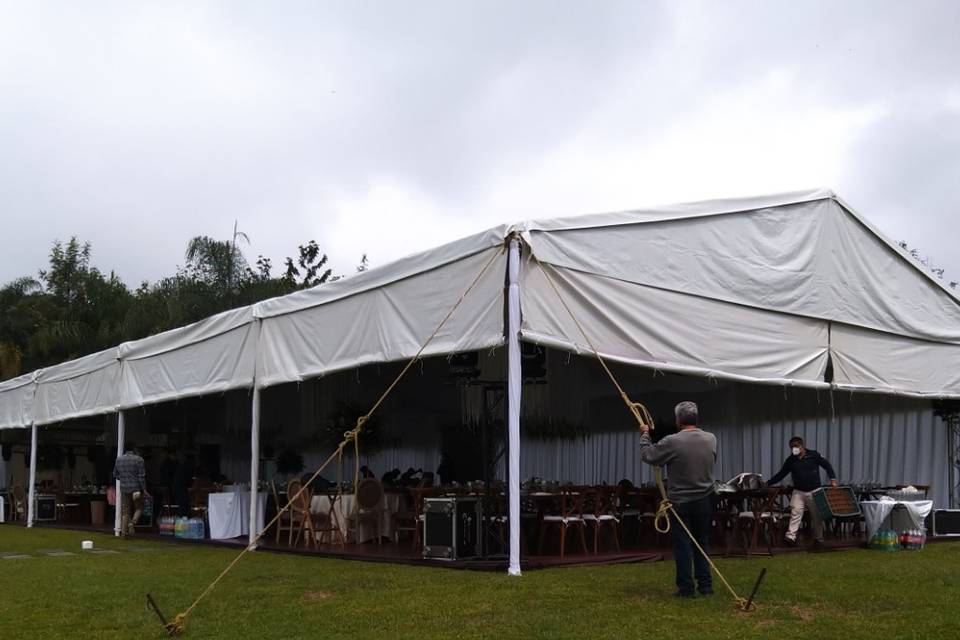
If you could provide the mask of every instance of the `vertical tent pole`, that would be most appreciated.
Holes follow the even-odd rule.
[[[510,242],[508,269],[507,315],[508,374],[507,389],[508,413],[508,469],[509,491],[509,529],[510,535],[509,574],[516,576],[521,575],[520,558],[520,412],[521,390],[521,359],[519,342],[520,320],[520,305],[519,288],[520,250],[518,237],[514,236]]]
[[[251,464],[250,489],[249,536],[249,546],[253,547],[259,530],[257,517],[259,469],[260,435],[260,390],[255,380],[253,390],[251,416]]]
[[[116,479],[115,486],[115,519],[114,526],[115,536],[119,537],[121,533],[121,521],[122,499],[120,481]],[[125,439],[125,417],[123,409],[118,411],[117,434],[117,455],[118,459],[124,453]]]
[[[35,494],[38,434],[36,424],[31,424],[31,450],[29,474],[28,501],[27,527],[33,527],[35,520]]]

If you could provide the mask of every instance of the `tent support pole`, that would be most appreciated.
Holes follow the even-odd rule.
[[[36,424],[31,424],[31,448],[29,476],[27,516],[27,528],[33,527],[35,520],[35,497],[36,472],[38,441],[38,433]]]
[[[119,537],[121,533],[122,497],[119,479],[115,481],[115,507],[114,530],[115,536]],[[125,415],[123,410],[119,410],[117,424],[117,458],[124,454],[125,443]]]
[[[251,417],[251,464],[250,489],[249,537],[248,545],[253,549],[259,530],[257,517],[259,470],[260,438],[260,418],[261,390],[254,381],[252,400]]]
[[[519,239],[515,236],[510,240],[508,268],[507,311],[508,378],[507,383],[508,439],[509,520],[510,541],[508,574],[516,576],[521,575],[520,555],[520,413],[522,377],[519,339],[520,323],[520,297],[519,286],[520,252]]]

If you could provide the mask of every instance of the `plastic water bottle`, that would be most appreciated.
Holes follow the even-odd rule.
[[[204,522],[201,518],[191,518],[191,539],[203,539],[205,531]]]

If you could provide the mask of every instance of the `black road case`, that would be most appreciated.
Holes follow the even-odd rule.
[[[925,523],[928,535],[933,536],[960,536],[960,510],[935,509],[927,517]]]
[[[481,554],[480,548],[482,517],[482,503],[479,497],[459,496],[455,497],[429,498],[424,499],[423,558],[453,560],[475,558]]]
[[[56,503],[56,495],[37,495],[35,499],[36,508],[35,515],[36,522],[56,522],[57,518]]]

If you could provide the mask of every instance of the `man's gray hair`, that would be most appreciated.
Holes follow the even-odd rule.
[[[679,425],[698,425],[698,409],[696,404],[691,401],[684,401],[676,405],[675,410],[676,420]]]

